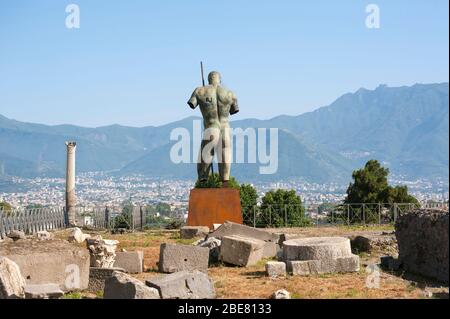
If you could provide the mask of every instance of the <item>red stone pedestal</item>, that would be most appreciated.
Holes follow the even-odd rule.
[[[213,227],[213,224],[222,224],[227,221],[243,224],[239,190],[230,188],[213,188],[203,189],[199,188],[197,189],[192,189],[190,193],[188,218],[187,221],[187,226],[208,226],[212,231]]]

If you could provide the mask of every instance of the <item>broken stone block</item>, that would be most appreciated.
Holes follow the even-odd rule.
[[[63,291],[69,291],[82,290],[88,288],[89,276],[89,265],[90,257],[87,249],[70,243],[64,240],[55,239],[46,241],[30,240],[25,241],[21,240],[0,245],[0,255],[8,258],[16,263],[19,267],[23,277],[25,278],[27,284],[44,284],[51,283],[58,284]]]
[[[180,235],[182,239],[190,239],[198,237],[204,237],[208,235],[209,233],[209,227],[205,226],[185,226],[180,229]]]
[[[233,265],[246,267],[247,266],[254,265],[260,260],[264,257],[263,250],[266,242],[257,239],[239,236],[226,236],[222,238],[222,242],[220,252],[220,260]]]
[[[314,237],[310,238],[304,238],[288,240],[284,242],[283,247],[284,261],[294,261],[301,260],[299,261],[312,260],[327,260],[352,256],[350,241],[348,238],[340,237]]]
[[[149,287],[140,281],[122,272],[115,271],[105,282],[103,298],[106,299],[160,299],[159,293],[157,289]]]
[[[359,235],[349,239],[351,239],[351,246],[352,250],[356,253],[365,252],[371,253],[372,252],[380,251],[393,254],[396,254],[398,251],[397,243],[394,235]]]
[[[287,270],[294,275],[312,275],[334,273],[339,273],[356,272],[360,270],[359,262],[359,258],[356,254],[349,257],[338,258],[334,259],[313,260],[295,261],[287,261]]]
[[[360,269],[360,261],[359,256],[355,255],[354,255],[347,257],[337,258],[334,263],[333,266],[332,272],[337,273],[358,272]]]
[[[59,285],[55,284],[41,284],[39,285],[27,285],[25,288],[25,298],[28,299],[57,299],[63,296],[64,292],[60,289]]]
[[[146,281],[146,285],[157,289],[162,299],[215,299],[215,291],[213,281],[208,276],[208,275],[202,272],[194,270],[195,271],[183,271],[157,277]]]
[[[395,232],[398,244],[399,252],[399,259],[402,264],[403,269],[408,272],[417,274],[447,283],[449,282],[449,211],[419,209],[400,215],[397,219],[395,226]]]
[[[24,232],[22,231],[16,230],[14,230],[7,234],[7,236],[15,241],[21,239],[26,239],[26,236]]]
[[[207,272],[209,260],[209,249],[205,247],[201,247],[189,245],[180,245],[163,243],[160,248],[159,269],[161,272],[170,273],[186,270],[188,271],[193,270],[197,270]]]
[[[279,235],[279,242],[278,242],[280,247],[282,247],[284,242],[289,240],[294,239],[303,238],[304,236],[299,234],[295,234],[283,233]]]
[[[116,240],[108,240],[104,239],[100,236],[94,236],[96,237],[86,239],[87,246],[89,250],[91,258],[90,259],[90,263],[91,267],[108,268],[112,268],[114,265],[116,255],[115,251],[119,242]]]
[[[286,276],[286,264],[283,262],[270,261],[265,264],[266,275],[273,278]]]
[[[104,290],[106,280],[112,276],[115,272],[125,272],[125,270],[121,268],[113,267],[115,268],[106,268],[90,267],[89,272],[89,284],[87,289],[89,292],[96,293]]]
[[[222,224],[213,224],[213,231],[217,230]]]
[[[70,242],[83,243],[86,239],[90,238],[90,235],[86,234],[84,234],[80,228],[76,227],[69,229],[69,233],[68,240]]]
[[[283,250],[281,249],[277,251],[276,260],[279,261],[284,261],[283,254]]]
[[[143,251],[134,251],[130,252],[116,252],[114,267],[123,268],[127,273],[136,274],[143,272],[144,255]]]
[[[4,257],[0,257],[0,299],[16,299],[24,297],[24,293],[25,281],[21,274],[19,266],[13,261],[8,258]]]
[[[291,295],[290,294],[287,290],[283,289],[279,290],[278,290],[272,294],[272,299],[291,299]]]
[[[320,269],[321,269],[320,261],[316,260],[309,260],[307,261],[288,261],[287,264],[287,271],[293,275],[297,275],[304,276],[314,274],[318,274]]]
[[[54,236],[53,234],[48,232],[49,231],[38,231],[36,234],[36,238],[39,240],[50,240],[54,238]]]
[[[209,237],[209,238],[198,243],[197,246],[204,247],[205,247],[209,249],[209,263],[211,264],[215,263],[219,261],[220,252],[221,240],[218,239],[213,237]]]
[[[279,235],[263,230],[227,221],[223,224],[215,231],[208,235],[208,237],[214,237],[220,239],[225,236],[232,236],[234,235],[251,238],[264,241],[265,245],[263,251],[263,258],[270,258],[275,257],[279,248],[278,241],[279,243]]]
[[[401,263],[400,261],[392,256],[383,256],[381,257],[380,258],[380,264],[381,268],[386,269],[384,270],[396,271],[400,269]]]

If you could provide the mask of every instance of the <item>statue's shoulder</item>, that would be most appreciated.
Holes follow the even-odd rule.
[[[195,92],[195,94],[199,96],[203,96],[207,93],[213,89],[213,87],[211,86],[202,86],[197,88],[196,88],[194,92]]]
[[[224,95],[230,98],[236,98],[236,94],[235,96],[234,92],[227,88],[222,86],[220,86],[219,89],[219,93],[222,95]]]

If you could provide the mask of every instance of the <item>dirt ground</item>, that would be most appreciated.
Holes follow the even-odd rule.
[[[434,293],[432,298],[448,298],[448,288],[421,278],[414,278],[401,273],[389,273],[380,269],[379,276],[367,272],[367,266],[379,263],[382,252],[368,254],[360,254],[361,262],[361,270],[357,273],[317,275],[309,276],[289,276],[285,278],[272,279],[265,276],[264,265],[267,260],[262,260],[255,266],[244,268],[228,266],[222,264],[209,268],[209,275],[214,281],[218,298],[230,299],[237,298],[247,299],[270,298],[273,292],[279,289],[287,289],[291,294],[292,298],[298,299],[319,298],[348,298],[353,299],[366,298],[430,298],[430,292]],[[120,243],[118,249],[124,249],[128,251],[139,250],[144,251],[144,258],[145,272],[134,277],[143,280],[159,275],[157,268],[160,244],[165,242],[169,243],[190,244],[196,241],[180,239],[178,231],[167,231],[161,230],[115,235],[107,233],[91,233],[99,234],[108,239],[117,239]],[[347,236],[361,234],[388,232],[392,232],[393,228],[389,227],[345,227],[272,229],[272,232],[296,234],[303,236]],[[379,286],[375,284],[379,277]]]

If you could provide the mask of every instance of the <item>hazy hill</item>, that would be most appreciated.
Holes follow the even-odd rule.
[[[314,181],[348,180],[351,171],[370,158],[376,158],[386,163],[394,173],[401,173],[411,178],[422,177],[449,177],[449,112],[448,83],[436,84],[419,84],[409,87],[392,88],[380,85],[376,90],[361,89],[356,92],[343,95],[330,105],[298,116],[281,116],[268,120],[247,119],[233,122],[232,127],[276,127],[280,129],[279,170],[275,176],[258,175],[259,164],[237,164],[233,166],[233,174],[243,178],[273,179],[298,177]],[[88,128],[69,125],[52,126],[15,121],[0,115],[0,175],[34,176],[39,175],[63,175],[65,162],[65,140],[76,140],[78,144],[77,153],[77,171],[110,170],[121,170],[121,174],[143,173],[158,176],[195,177],[195,165],[173,165],[168,159],[171,146],[170,133],[175,127],[183,127],[192,130],[192,117],[157,127],[152,126],[137,128],[117,125],[95,128]]]
[[[319,182],[325,182],[331,180],[337,180],[342,181],[347,180],[350,176],[352,168],[348,160],[337,154],[330,153],[318,146],[310,145],[298,137],[284,130],[279,130],[278,136],[279,140],[278,157],[278,169],[276,174],[270,175],[259,174],[259,169],[268,165],[259,163],[253,164],[248,163],[244,164],[236,163],[232,164],[232,175],[237,177],[241,180],[275,180],[288,177],[298,177]],[[130,174],[135,173],[154,176],[192,178],[196,176],[196,164],[173,164],[170,159],[170,154],[171,144],[166,144],[153,150],[139,159],[129,164],[121,170],[121,174]],[[245,158],[248,159],[248,152],[246,148],[245,154]],[[266,149],[271,150],[267,140]],[[217,164],[215,164],[215,169],[217,172]]]

